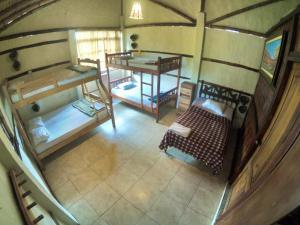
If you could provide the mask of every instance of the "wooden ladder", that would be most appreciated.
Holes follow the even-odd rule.
[[[154,112],[153,103],[153,89],[154,77],[152,73],[151,76],[151,83],[144,82],[143,79],[143,75],[145,74],[141,73],[141,105],[143,110],[144,108],[144,97],[146,97],[150,98],[151,102],[151,111]],[[147,85],[151,87],[151,91],[150,95],[143,92],[144,90],[143,85]]]
[[[103,103],[107,112],[110,116],[112,120],[113,126],[115,129],[115,123],[113,109],[112,102],[110,98],[109,97],[109,93],[106,93],[106,92],[102,84],[97,80],[95,80],[96,88],[92,89],[88,86],[86,82],[85,82],[81,85],[84,98],[88,101],[92,103],[93,108],[95,111],[97,116],[98,116],[97,112],[102,110],[97,110],[97,103],[101,105]],[[107,96],[107,98],[103,97],[106,96]]]

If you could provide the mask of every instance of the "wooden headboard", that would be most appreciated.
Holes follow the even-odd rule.
[[[199,92],[199,97],[202,98],[212,99],[221,102],[223,102],[228,105],[234,108],[238,105],[241,93],[239,91],[226,87],[212,83],[202,80],[201,79],[201,84]]]

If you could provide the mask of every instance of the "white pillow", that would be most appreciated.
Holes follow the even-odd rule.
[[[202,102],[202,107],[207,110],[219,115],[223,115],[223,112],[224,114],[226,108],[226,104],[212,100],[211,99],[207,99],[203,104]]]
[[[37,117],[35,118],[34,118],[30,120],[29,119],[28,125],[28,129],[31,130],[35,128],[42,127],[44,127],[45,126],[43,122],[41,117]]]
[[[48,139],[50,135],[49,132],[46,127],[42,126],[43,127],[38,127],[31,130],[30,131],[32,138],[33,141],[35,146],[43,142],[46,142]]]
[[[205,99],[199,97],[197,98],[193,101],[192,105],[199,107],[202,107],[202,105],[205,101]]]

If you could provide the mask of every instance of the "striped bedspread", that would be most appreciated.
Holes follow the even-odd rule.
[[[178,118],[177,118],[176,122],[184,126],[192,129],[191,134],[186,138],[176,134],[170,130],[167,131],[163,139],[160,144],[159,149],[166,149],[169,147],[175,147],[182,151],[191,155],[196,159],[203,161],[206,165],[210,167],[216,172],[220,172],[222,168],[224,155],[228,141],[230,132],[231,124],[230,120],[224,117],[216,115],[212,113],[202,109],[196,106],[192,106]]]

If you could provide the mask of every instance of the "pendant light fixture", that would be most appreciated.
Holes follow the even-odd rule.
[[[130,19],[141,20],[143,19],[142,10],[141,4],[140,1],[135,1],[133,4],[130,16],[129,17]]]

